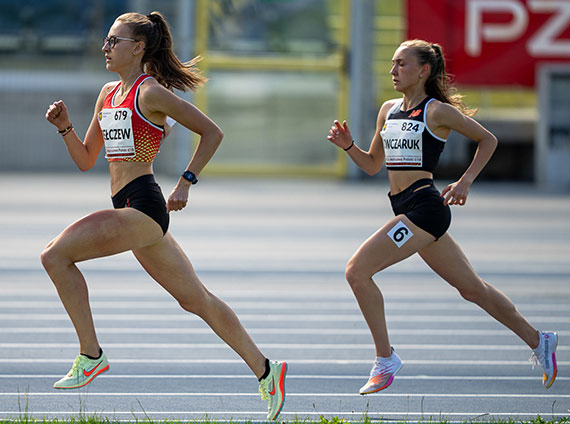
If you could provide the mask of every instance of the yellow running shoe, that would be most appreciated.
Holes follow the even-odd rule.
[[[82,354],[78,355],[75,360],[71,369],[68,374],[54,384],[53,387],[57,389],[74,389],[82,387],[90,383],[98,375],[109,370],[109,364],[106,356],[104,352],[102,352],[100,358],[93,360]]]
[[[285,402],[285,378],[287,370],[287,365],[285,362],[269,361],[270,369],[269,375],[259,382],[259,392],[262,398],[263,399],[268,401],[268,411],[267,420],[275,420],[279,415]]]

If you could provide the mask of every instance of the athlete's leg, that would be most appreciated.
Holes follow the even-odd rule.
[[[434,236],[422,230],[414,224],[404,215],[398,215],[386,224],[366,241],[362,245],[348,262],[346,269],[346,278],[349,283],[371,332],[375,344],[377,356],[388,357],[392,354],[388,336],[385,317],[383,296],[372,277],[378,272],[406,258],[420,250],[434,241]],[[391,237],[389,233],[398,223],[402,223],[407,227]],[[398,247],[395,240],[403,243]]]
[[[177,300],[182,308],[199,316],[212,328],[215,333],[240,355],[258,378],[265,373],[265,357],[257,347],[241,324],[237,316],[229,306],[206,289],[197,276],[188,258],[181,248],[168,231],[162,240],[154,245],[133,250],[137,259],[148,273]]]
[[[445,234],[438,241],[423,248],[419,253],[425,262],[439,275],[447,282],[458,290],[462,297],[477,304],[493,317],[515,333],[532,349],[536,348],[540,342],[537,331],[519,312],[507,296],[500,291],[481,279],[474,270],[460,247],[449,234]]]
[[[116,210],[105,210],[96,212],[81,219],[72,224],[46,246],[40,257],[43,265],[57,289],[60,298],[76,330],[80,344],[80,352],[88,355],[95,356],[99,355],[99,346],[96,336],[88,298],[88,289],[83,276],[75,264],[82,261],[94,258],[107,256],[154,243],[162,237],[162,231],[159,225],[146,215],[136,209],[127,208]]]

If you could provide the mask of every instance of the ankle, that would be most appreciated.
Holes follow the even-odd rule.
[[[541,335],[540,331],[536,331],[533,336],[532,339],[531,343],[529,343],[529,347],[533,350],[539,350],[543,345],[543,339]]]
[[[93,353],[94,353],[93,351],[89,351],[89,353],[85,353],[81,352],[80,354],[92,360],[96,360],[100,358],[101,358],[102,354],[103,353],[102,348],[99,347],[98,351],[94,356]]]
[[[270,363],[268,358],[265,358],[264,365],[265,369],[263,374],[258,379],[258,381],[260,381],[267,377],[269,375],[270,371]]]

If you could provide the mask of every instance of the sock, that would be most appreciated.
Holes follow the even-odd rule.
[[[376,362],[378,363],[387,361],[391,360],[392,356],[388,357],[384,357],[378,356],[376,358]]]
[[[99,355],[98,357],[94,357],[83,353],[80,354],[84,356],[92,360],[96,360],[101,358],[103,352],[101,348],[99,348]]]
[[[265,371],[263,375],[257,380],[260,381],[267,377],[269,375],[270,371],[270,365],[269,360],[267,357],[265,360]]]

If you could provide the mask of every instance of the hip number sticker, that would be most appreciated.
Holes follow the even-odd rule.
[[[412,231],[401,221],[398,222],[387,234],[389,237],[397,246],[399,248],[407,242],[413,235]]]

